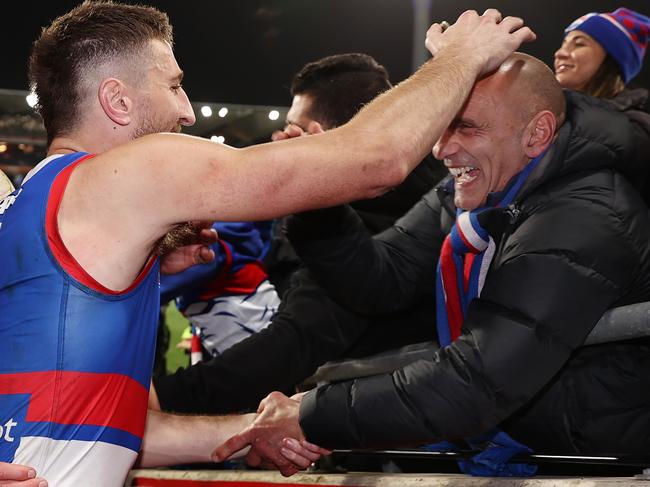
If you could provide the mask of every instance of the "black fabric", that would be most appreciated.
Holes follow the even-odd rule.
[[[500,424],[518,440],[536,449],[578,453],[619,453],[646,454],[650,449],[650,395],[647,388],[650,369],[647,344],[640,342],[580,348],[584,340],[606,308],[650,300],[650,220],[642,200],[626,180],[613,169],[634,156],[634,141],[628,118],[582,95],[567,93],[570,111],[555,143],[531,175],[515,203],[502,211],[499,223],[508,222],[502,232],[494,236],[497,247],[481,296],[470,304],[460,339],[431,356],[390,374],[329,385],[308,393],[302,401],[300,422],[309,440],[325,447],[354,448],[407,445],[476,436]],[[351,213],[338,212],[340,234],[329,227],[330,240],[325,243],[311,238],[326,238],[323,231],[303,219],[292,222],[296,249],[341,303],[363,313],[394,311],[412,306],[414,293],[428,292],[433,301],[433,279],[439,247],[452,222],[451,196],[441,187],[430,193],[392,228],[373,238],[364,235]]]
[[[403,183],[377,198],[357,201],[350,204],[359,216],[364,225],[372,235],[380,232],[391,226],[395,221],[409,210],[415,203],[447,174],[447,170],[441,162],[436,160],[429,154],[407,177]],[[270,249],[264,260],[270,282],[273,284],[281,297],[291,284],[291,276],[301,265],[300,260],[285,234],[287,220],[291,217],[287,217],[274,222]]]
[[[185,413],[222,414],[245,410],[256,410],[259,402],[274,389],[291,393],[297,384],[315,372],[318,367],[327,361],[342,357],[351,358],[362,357],[388,349],[431,339],[433,335],[433,324],[429,322],[433,310],[425,304],[407,315],[391,316],[370,319],[348,311],[334,303],[326,292],[312,280],[307,270],[300,270],[294,277],[294,284],[287,292],[278,312],[269,327],[236,344],[219,356],[167,376],[154,377],[153,381],[163,410]]]
[[[315,371],[318,366],[333,357],[339,356],[364,332],[367,325],[366,321],[337,306],[333,306],[326,292],[309,278],[307,271],[302,270],[295,277],[295,285],[287,292],[278,312],[269,327],[236,344],[208,362],[198,364],[165,377],[154,378],[154,383],[162,409],[167,411],[201,413],[228,413],[246,409],[256,409],[261,399],[274,390],[288,391]]]
[[[624,113],[630,119],[634,141],[635,154],[621,170],[635,187],[639,190],[646,204],[650,206],[650,118],[649,95],[648,90],[641,88],[624,90],[609,102],[618,110]]]
[[[640,340],[633,343],[610,344],[580,348],[573,353],[562,374],[541,390],[535,399],[511,416],[503,425],[514,437],[535,439],[534,448],[538,451],[552,451],[561,454],[571,454],[577,452],[589,452],[615,456],[633,453],[647,457],[648,453],[650,414],[650,340]]]
[[[362,357],[405,345],[434,339],[434,328],[430,318],[434,313],[434,303],[427,298],[403,313],[369,317],[355,314],[337,305],[330,297],[311,277],[306,269],[296,272],[298,263],[294,262],[293,251],[288,245],[280,245],[282,253],[275,264],[276,282],[279,274],[288,273],[279,277],[282,296],[282,302],[269,327],[237,344],[211,360],[153,380],[162,409],[168,411],[200,413],[227,413],[248,409],[256,409],[261,399],[274,390],[290,392],[296,385],[314,373],[317,367],[330,360]],[[402,214],[439,181],[445,171],[443,164],[428,156],[401,185],[381,197],[354,204],[359,205],[359,215],[351,210],[362,226],[364,231],[369,233],[389,226]],[[311,213],[310,219],[327,228],[330,215],[348,208],[335,208]],[[292,276],[291,285],[284,285],[282,279]]]
[[[429,154],[423,160],[406,178],[401,184],[376,198],[356,201],[349,204],[360,217],[365,226],[371,234],[376,234],[392,226],[398,218],[404,215],[418,200],[449,173],[442,163]]]

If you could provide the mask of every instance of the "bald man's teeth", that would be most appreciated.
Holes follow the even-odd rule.
[[[469,166],[463,167],[450,167],[449,170],[456,180],[457,183],[466,183],[471,181],[476,178],[475,169],[477,168]]]

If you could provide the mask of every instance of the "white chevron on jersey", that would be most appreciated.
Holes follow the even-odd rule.
[[[72,440],[56,440],[45,437],[22,437],[14,459],[14,463],[28,465],[34,468],[40,477],[46,478],[50,487],[123,487],[123,483],[138,454],[130,449],[109,443]]]

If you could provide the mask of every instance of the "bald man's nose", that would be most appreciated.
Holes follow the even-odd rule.
[[[453,148],[455,145],[452,140],[453,134],[448,128],[438,140],[435,144],[433,148],[432,153],[435,158],[439,160],[443,160],[454,151]]]

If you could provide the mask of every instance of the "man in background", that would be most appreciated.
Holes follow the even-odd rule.
[[[291,85],[292,104],[287,114],[285,130],[273,133],[273,140],[278,141],[300,134],[315,134],[336,128],[346,123],[362,108],[377,96],[391,88],[388,71],[371,56],[359,53],[347,53],[329,56],[307,64],[294,76]],[[429,154],[409,175],[403,183],[377,198],[356,201],[351,204],[370,232],[375,234],[389,227],[397,218],[405,213],[425,193],[445,175],[444,166]],[[285,218],[276,223],[271,249],[265,261],[272,281],[281,296],[289,285],[289,277],[299,267],[299,259],[281,230]]]

